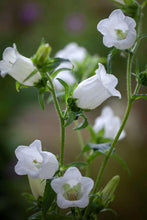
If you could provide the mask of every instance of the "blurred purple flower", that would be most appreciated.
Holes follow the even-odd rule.
[[[28,2],[23,4],[22,3],[20,10],[19,16],[22,22],[24,22],[26,24],[30,24],[34,22],[39,19],[42,13],[41,6],[37,3],[32,2]]]
[[[80,13],[73,13],[69,15],[65,18],[65,26],[67,30],[67,31],[76,33],[80,33],[84,31],[86,27],[86,16],[84,14]]]

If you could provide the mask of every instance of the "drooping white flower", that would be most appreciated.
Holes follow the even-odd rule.
[[[16,48],[15,44],[14,43],[13,47],[8,47],[4,50],[3,55],[3,60],[0,61],[0,71],[1,71],[0,75],[4,77],[7,73],[11,76],[16,80],[20,82],[21,84],[29,86],[33,86],[35,82],[36,84],[41,78],[41,76],[39,72],[35,72],[37,73],[34,75],[24,82],[24,81],[32,72],[36,70],[36,68],[31,60],[32,59],[30,59],[19,54]]]
[[[56,53],[55,56],[56,57],[67,59],[69,59],[74,65],[74,62],[82,62],[84,59],[87,53],[86,49],[82,47],[79,47],[77,43],[73,42],[71,43],[70,43],[61,50]]]
[[[76,64],[77,62],[80,63],[83,61],[86,56],[87,52],[85,48],[81,47],[78,46],[77,43],[73,42],[71,43],[70,43],[61,50],[56,53],[55,56],[56,57],[67,59],[68,59],[72,62],[71,63],[67,62],[60,64],[56,70],[58,70],[60,68],[68,68],[72,69],[72,63],[76,68]],[[59,91],[63,89],[63,87],[57,79],[58,78],[62,79],[63,80],[69,85],[71,85],[75,83],[76,81],[75,77],[72,72],[72,71],[65,70],[58,73],[54,79],[53,82],[57,91]]]
[[[132,47],[136,39],[136,29],[135,31],[136,24],[135,20],[130,17],[124,15],[123,13],[120,9],[116,9],[118,10],[114,10],[110,15],[109,18],[101,20],[98,24],[97,27],[98,31],[100,31],[103,35],[103,42],[106,47],[111,47],[113,46],[119,49],[128,49]]]
[[[77,207],[84,208],[88,205],[89,201],[88,195],[93,187],[94,183],[92,179],[87,177],[82,177],[80,172],[79,171],[76,167],[69,167],[63,176],[55,179],[51,181],[51,186],[53,189],[57,194],[57,204],[60,208],[64,209],[70,207]]]
[[[44,193],[46,182],[46,181],[42,179],[37,178],[39,179],[34,179],[29,176],[28,175],[29,184],[33,195],[37,200],[39,196],[40,197],[41,196],[42,198]]]
[[[120,98],[121,98],[121,95],[119,91],[115,89],[115,85],[116,86],[118,82],[117,78],[113,75],[111,74],[107,74],[105,69],[103,65],[99,63],[99,68],[94,72],[97,74],[81,82],[78,86],[74,91],[73,96],[73,98],[78,99],[76,100],[76,104],[79,108],[86,109],[93,109],[97,107],[103,102],[107,99],[112,96],[116,96]]]
[[[49,152],[43,151],[42,150],[41,141],[39,140],[35,140],[33,143],[28,146],[18,146],[15,151],[15,154],[18,160],[18,161],[15,167],[15,172],[19,175],[28,175],[33,178],[49,179],[53,177],[58,168],[58,162],[55,155]]]
[[[111,108],[107,106],[108,107],[103,108],[102,112],[100,116],[96,118],[93,128],[93,131],[94,129],[95,133],[97,133],[102,129],[104,128],[104,137],[107,138],[114,139],[121,125],[121,119],[117,116],[115,116]],[[123,130],[119,138],[119,140],[124,138],[125,137],[125,133],[124,130]]]
[[[57,79],[58,78],[62,79],[64,81],[69,85],[71,85],[75,83],[76,81],[75,77],[74,76],[70,70],[63,70],[60,72],[54,77],[53,82],[54,85],[56,90],[58,91],[63,90],[63,86],[62,85]],[[65,63],[61,63],[56,70],[58,70],[60,68],[67,68],[72,69],[72,64],[68,62],[63,62]]]

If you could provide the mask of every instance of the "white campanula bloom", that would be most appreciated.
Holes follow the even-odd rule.
[[[130,17],[124,15],[122,11],[120,9],[116,9],[118,10],[114,10],[110,15],[109,18],[101,20],[98,24],[97,27],[98,31],[100,31],[103,35],[103,42],[106,47],[111,47],[113,46],[117,48],[122,50],[124,49],[128,49],[132,47],[136,39],[136,29],[135,31],[136,24],[135,20]]]
[[[86,109],[93,109],[97,107],[103,102],[107,99],[112,96],[116,96],[120,98],[121,98],[121,95],[119,91],[115,89],[115,85],[116,86],[118,82],[117,78],[113,75],[111,74],[107,74],[105,69],[103,65],[100,62],[99,64],[98,63],[99,67],[95,72],[96,74],[93,76],[81,82],[78,86],[74,91],[73,94],[73,98],[78,99],[76,100],[76,104],[79,108]]]
[[[114,115],[113,111],[110,107],[106,106],[105,109],[104,107],[100,116],[96,118],[93,128],[94,132],[97,133],[102,129],[104,128],[104,137],[107,138],[114,139],[121,125],[121,119],[117,116]],[[125,137],[125,133],[124,130],[123,130],[119,138],[119,140],[124,138]]]
[[[87,52],[85,48],[81,47],[78,46],[77,43],[73,42],[71,43],[70,43],[61,50],[56,53],[55,56],[56,57],[67,59],[68,59],[72,62],[71,63],[67,62],[60,64],[56,70],[58,70],[60,68],[68,68],[72,69],[72,63],[75,67],[77,62],[81,63],[84,59],[86,56]],[[71,85],[75,83],[76,81],[75,77],[72,72],[72,71],[65,70],[58,73],[56,77],[54,78],[53,82],[55,87],[57,91],[59,91],[63,89],[63,87],[57,79],[58,78],[62,79],[63,80],[69,85]]]
[[[41,196],[42,198],[44,193],[46,182],[46,181],[42,179],[37,178],[39,179],[34,179],[29,176],[28,175],[29,184],[33,195],[37,200],[39,196],[40,197]]]
[[[89,201],[88,195],[93,187],[94,183],[92,179],[88,177],[82,177],[80,172],[79,171],[76,167],[69,167],[63,176],[55,179],[51,181],[51,186],[53,189],[57,194],[57,204],[60,208],[64,209],[70,207],[77,207],[84,208],[88,205]]]
[[[36,179],[34,178],[48,179],[52,178],[58,168],[58,162],[55,155],[49,152],[43,151],[42,150],[41,141],[39,140],[35,140],[33,143],[28,146],[18,146],[15,151],[15,154],[18,160],[18,161],[15,167],[15,172],[19,175],[29,175],[30,177]]]
[[[63,70],[60,72],[54,77],[53,82],[54,85],[56,90],[58,91],[63,90],[63,86],[61,84],[57,79],[58,78],[62,79],[64,81],[69,85],[71,85],[75,83],[76,81],[75,77],[74,76],[70,70]],[[72,69],[72,64],[68,62],[63,62],[65,63],[61,63],[56,70],[58,70],[60,68],[67,68]]]
[[[36,68],[31,60],[32,59],[30,59],[19,54],[16,48],[15,43],[13,47],[8,47],[4,50],[3,55],[3,60],[0,61],[0,71],[1,71],[0,75],[4,77],[7,73],[23,85],[32,86],[36,83],[41,79],[41,76],[39,72],[35,72],[37,73],[34,75],[24,82],[24,81]]]
[[[73,42],[71,43],[70,43],[61,50],[56,53],[55,56],[56,57],[67,59],[69,59],[72,63],[77,62],[82,62],[84,59],[87,53],[86,49],[82,47],[79,47],[77,43]]]

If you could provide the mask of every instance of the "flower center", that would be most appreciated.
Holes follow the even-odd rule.
[[[70,185],[68,184],[64,184],[63,187],[64,192],[63,195],[66,200],[75,201],[75,200],[79,200],[81,195],[81,183],[77,183],[79,184],[72,186],[74,187],[70,187]]]
[[[119,29],[115,29],[117,37],[117,40],[122,40],[126,39],[126,38],[128,34],[128,30],[124,31],[123,31]]]
[[[40,169],[41,163],[42,162],[38,162],[35,158],[33,161],[34,165],[35,163],[36,168]]]

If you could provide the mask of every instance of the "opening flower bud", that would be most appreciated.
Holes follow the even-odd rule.
[[[32,178],[28,175],[29,184],[33,195],[37,200],[40,196],[42,197],[44,193],[46,182],[45,180],[41,179],[37,178],[39,179],[34,179]]]
[[[51,52],[51,46],[47,43],[43,44],[41,44],[36,53],[35,59],[35,63],[40,65],[45,63],[48,59],[49,56]]]
[[[104,188],[101,193],[102,197],[102,203],[105,205],[103,206],[107,206],[109,202],[110,202],[113,197],[115,191],[120,180],[120,179],[119,175],[117,175],[113,177],[107,184]]]

